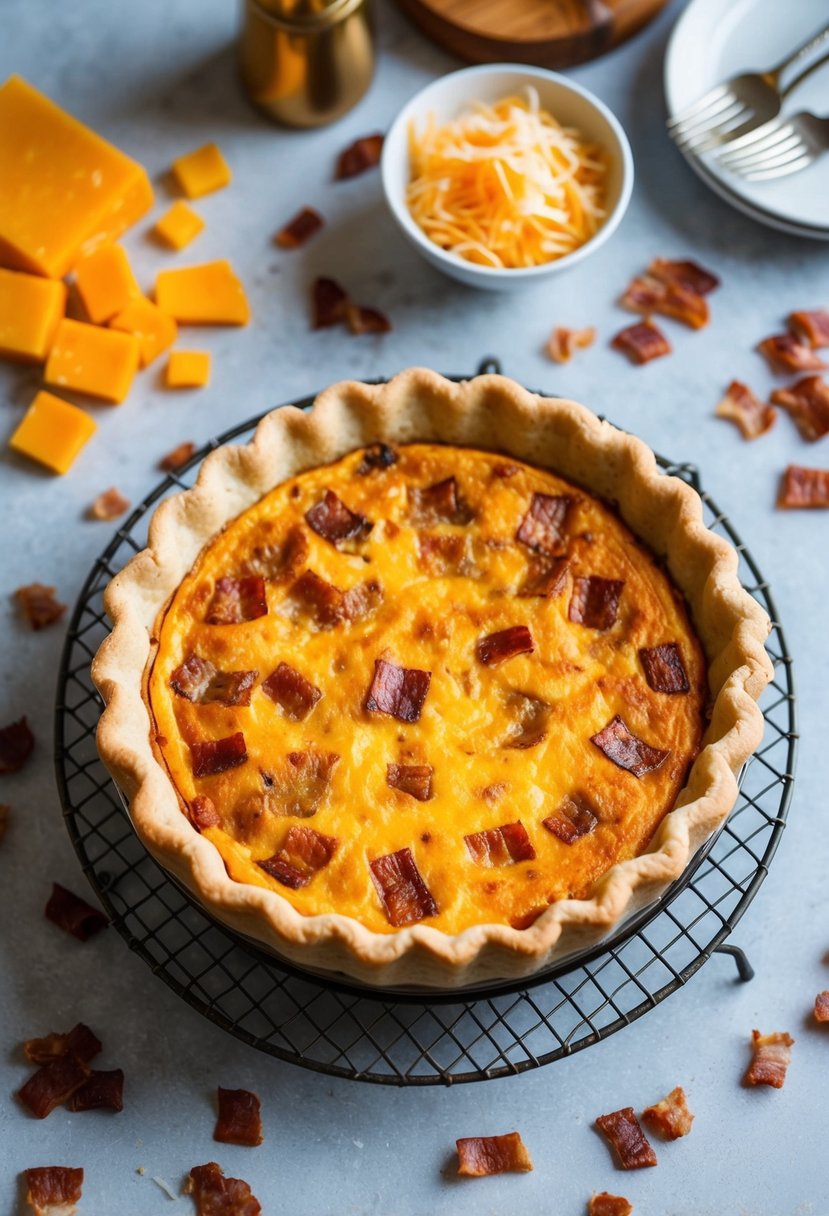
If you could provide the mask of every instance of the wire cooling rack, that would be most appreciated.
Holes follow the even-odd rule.
[[[250,437],[258,417],[232,428],[195,453],[188,463],[162,481],[131,514],[91,570],[72,615],[60,670],[55,717],[56,772],[67,827],[86,875],[121,936],[165,983],[207,1018],[258,1050],[313,1070],[335,1076],[392,1085],[454,1084],[517,1074],[586,1048],[634,1021],[684,985],[715,952],[733,954],[742,980],[754,974],[741,950],[725,943],[762,883],[781,836],[792,790],[797,735],[791,659],[767,584],[736,531],[705,491],[694,466],[658,459],[663,471],[681,477],[701,494],[707,526],[730,539],[739,553],[742,584],[769,613],[774,626],[767,645],[776,673],[761,702],[766,725],[763,742],[742,773],[738,803],[723,828],[679,881],[612,940],[529,981],[435,998],[409,994],[378,995],[350,983],[316,978],[277,962],[208,917],[151,859],[133,832],[117,790],[98,758],[93,737],[102,705],[88,673],[91,660],[108,630],[101,602],[105,585],[145,543],[151,509],[162,499],[193,484],[202,458],[222,443]],[[491,360],[478,370],[497,370]]]

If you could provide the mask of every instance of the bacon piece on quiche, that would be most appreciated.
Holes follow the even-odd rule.
[[[287,770],[281,775],[284,783],[280,791],[275,780],[274,792],[280,794],[282,799],[281,814],[309,817],[317,811],[330,786],[333,771],[340,759],[340,754],[332,752],[320,752],[312,748],[303,751],[287,753]]]
[[[384,594],[381,584],[376,580],[371,579],[356,585],[344,593],[342,603],[342,614],[344,619],[351,622],[363,620],[372,615],[384,600]]]
[[[641,365],[671,353],[672,347],[663,332],[651,321],[644,321],[621,330],[612,340],[611,346],[627,356],[632,363]]]
[[[342,180],[354,177],[363,173],[379,164],[383,146],[384,138],[383,133],[374,133],[368,136],[358,138],[340,153],[337,162],[335,176],[336,180]]]
[[[431,671],[405,668],[384,660],[375,660],[374,674],[365,704],[367,711],[387,714],[404,723],[412,723],[419,720],[431,681]]]
[[[518,1131],[498,1136],[459,1138],[456,1142],[459,1165],[457,1174],[467,1177],[478,1177],[494,1175],[510,1172],[531,1172],[533,1168],[532,1161]]]
[[[69,1033],[53,1032],[44,1037],[27,1040],[23,1043],[23,1052],[27,1059],[33,1063],[41,1065],[70,1054],[87,1064],[102,1050],[102,1044],[88,1026],[79,1022]]]
[[[542,820],[543,826],[567,845],[571,845],[577,840],[593,831],[599,823],[599,819],[586,796],[576,793],[565,796],[553,814]]]
[[[592,736],[590,740],[606,757],[619,767],[631,773],[638,778],[659,768],[671,753],[670,749],[664,750],[654,747],[632,733],[619,715],[615,715],[603,730]]]
[[[295,577],[308,558],[310,549],[306,532],[300,525],[292,525],[282,544],[266,544],[255,546],[245,565],[245,573],[258,576],[275,581],[284,581]]]
[[[437,904],[422,877],[410,849],[406,847],[394,853],[376,858],[369,863],[373,882],[390,924],[395,927],[401,927],[438,914]]]
[[[762,401],[746,384],[734,379],[729,385],[725,394],[715,408],[716,416],[734,422],[746,440],[752,440],[769,431],[776,421],[776,411],[772,406]]]
[[[794,509],[829,508],[829,470],[818,470],[790,464],[782,475],[776,504],[778,508]]]
[[[312,285],[312,328],[317,329],[332,327],[346,320],[349,298],[347,293],[335,280],[324,277],[318,277]]]
[[[534,651],[534,643],[529,628],[525,625],[517,625],[490,634],[478,640],[475,651],[480,662],[488,666],[495,666],[513,657]]]
[[[197,831],[201,832],[208,828],[221,825],[222,820],[212,799],[205,795],[197,795],[188,805],[188,818]]]
[[[457,480],[453,475],[427,487],[410,488],[408,493],[412,519],[418,524],[429,525],[438,523],[467,524],[473,518],[472,513],[459,494]]]
[[[262,684],[262,691],[281,707],[286,717],[292,720],[299,721],[305,720],[322,697],[322,692],[294,668],[282,661]]]
[[[255,1148],[263,1142],[263,1133],[259,1098],[255,1093],[242,1089],[228,1089],[218,1086],[218,1115],[213,1137],[217,1142]]]
[[[186,463],[192,457],[196,450],[196,444],[190,441],[185,441],[179,444],[160,459],[158,467],[162,471],[170,473],[174,472]]]
[[[290,597],[304,610],[310,614],[319,628],[330,628],[344,620],[344,593],[311,570],[306,570],[293,585],[290,590]]]
[[[620,301],[622,307],[647,317],[655,313],[675,319],[694,329],[700,329],[709,323],[710,314],[707,302],[699,292],[678,281],[661,281],[648,273],[636,277],[631,281]]]
[[[207,740],[190,744],[192,768],[193,776],[198,778],[216,775],[243,764],[247,761],[247,750],[243,732],[236,732],[232,735],[215,740]]]
[[[795,423],[802,437],[809,442],[814,442],[829,433],[829,384],[820,376],[815,375],[802,378],[789,388],[773,390],[771,400],[786,410]]]
[[[570,495],[546,495],[535,491],[532,497],[530,505],[520,523],[516,533],[516,539],[534,551],[553,557],[561,556],[562,547],[566,544],[565,527],[569,513],[576,500]]]
[[[293,250],[305,245],[323,227],[325,222],[321,214],[313,208],[305,206],[287,223],[275,234],[274,241],[281,248]]]
[[[335,547],[340,543],[347,540],[361,541],[369,534],[374,525],[365,516],[351,511],[332,490],[326,488],[322,499],[305,513],[305,519],[311,529]]]
[[[192,653],[181,665],[172,672],[170,679],[170,685],[176,694],[193,702],[199,702],[209,686],[212,679],[216,672],[214,664],[208,660],[205,660]]]
[[[207,623],[215,625],[236,624],[253,620],[267,614],[268,610],[264,577],[253,575],[240,578],[228,576],[220,577],[216,582],[213,595],[206,617]]]
[[[535,597],[546,598],[555,598],[564,590],[569,566],[568,559],[564,556],[547,560],[539,560],[530,564],[525,580],[517,594],[523,598]]]
[[[356,471],[358,476],[366,476],[372,472],[385,470],[397,463],[398,455],[394,448],[383,442],[376,442],[365,449],[360,463]]]
[[[595,327],[588,327],[581,329],[575,329],[564,327],[555,327],[545,347],[547,353],[552,360],[563,365],[570,362],[577,350],[589,348],[595,342],[596,332]]]
[[[87,1065],[75,1055],[70,1053],[53,1060],[41,1066],[26,1082],[17,1093],[18,1098],[36,1118],[42,1119],[47,1117],[55,1108],[68,1100],[74,1092],[80,1088],[88,1078],[90,1071]]]
[[[791,1047],[795,1041],[787,1032],[774,1032],[768,1035],[763,1035],[755,1028],[752,1032],[752,1046],[753,1056],[749,1067],[744,1076],[743,1083],[748,1086],[766,1085],[776,1088],[782,1088],[791,1059]]]
[[[421,802],[429,801],[433,796],[433,766],[424,764],[416,765],[389,763],[387,767],[386,779],[388,786],[397,790]]]
[[[59,884],[53,883],[52,892],[44,911],[46,918],[71,935],[84,942],[108,926],[109,920],[102,912]]]
[[[98,495],[88,508],[86,514],[87,519],[106,522],[111,521],[128,511],[131,505],[130,501],[115,487],[111,487]]]
[[[677,1086],[661,1101],[645,1109],[642,1113],[642,1120],[650,1130],[660,1135],[663,1139],[671,1141],[687,1135],[691,1130],[694,1117],[687,1105],[686,1095],[682,1086]]]
[[[825,308],[815,310],[800,310],[792,312],[787,319],[788,327],[814,349],[829,346],[829,312]]]
[[[508,733],[500,746],[522,750],[535,746],[545,738],[552,706],[540,698],[512,689],[506,697],[505,707],[509,721]]]
[[[0,774],[16,772],[23,768],[33,751],[35,740],[25,716],[20,719],[0,729]]]
[[[170,676],[170,685],[177,694],[195,703],[204,704],[218,703],[228,707],[239,706],[249,706],[253,686],[258,675],[257,670],[221,672],[209,661],[192,654]]]
[[[469,573],[472,567],[469,549],[469,536],[459,533],[443,533],[420,531],[417,536],[418,556],[420,567],[433,577],[437,577]]]
[[[593,1194],[588,1205],[588,1216],[631,1216],[633,1209],[632,1204],[624,1197],[612,1195],[607,1192]]]
[[[569,621],[602,631],[610,629],[616,623],[621,595],[625,585],[624,580],[613,580],[591,575],[586,577],[576,577],[573,581],[573,588],[568,610]]]
[[[680,649],[676,642],[668,642],[649,648],[640,648],[639,656],[648,685],[652,690],[668,694],[682,694],[690,692],[690,685],[682,659]]]
[[[35,1216],[75,1216],[77,1205],[81,1200],[84,1177],[84,1171],[82,1167],[47,1166],[25,1169],[26,1193],[26,1202],[33,1210]]]
[[[26,621],[34,631],[39,631],[59,620],[66,610],[66,605],[59,603],[56,599],[56,591],[54,587],[34,583],[19,588],[14,592],[14,596]]]
[[[70,1097],[67,1102],[67,1109],[73,1112],[82,1112],[90,1110],[106,1109],[118,1112],[123,1111],[123,1096],[124,1074],[120,1068],[112,1070],[92,1070],[87,1080]]]
[[[464,836],[464,842],[473,861],[485,867],[498,867],[536,858],[536,853],[525,827],[520,820],[515,822]]]
[[[604,1135],[615,1152],[621,1167],[626,1170],[657,1166],[657,1158],[653,1148],[646,1137],[632,1108],[627,1107],[596,1118],[596,1125]]]
[[[257,865],[272,877],[289,888],[296,889],[306,886],[317,872],[329,863],[339,844],[338,838],[325,835],[307,827],[294,825],[289,830],[280,849],[273,857],[258,861]]]
[[[243,1180],[225,1176],[220,1166],[213,1161],[204,1165],[192,1167],[184,1192],[192,1195],[196,1206],[196,1216],[260,1216],[263,1208],[252,1193],[249,1185]]]
[[[823,991],[816,996],[814,1004],[814,1016],[816,1021],[820,1023],[829,1022],[829,991]]]
[[[813,350],[797,336],[791,333],[786,333],[771,336],[757,344],[757,349],[766,359],[772,371],[781,374],[800,371],[820,370],[828,366]]]

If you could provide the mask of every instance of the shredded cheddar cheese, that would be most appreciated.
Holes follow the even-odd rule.
[[[607,162],[600,147],[586,142],[578,131],[560,126],[554,117],[540,107],[537,92],[528,87],[526,98],[511,96],[491,105],[477,103],[453,121],[440,125],[430,115],[421,134],[413,122],[408,130],[412,174],[406,195],[410,213],[429,238],[440,247],[473,263],[496,268],[532,267],[555,260],[579,248],[593,236],[605,218],[604,197]]]

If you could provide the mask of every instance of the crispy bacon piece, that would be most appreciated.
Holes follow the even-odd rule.
[[[182,466],[192,457],[196,450],[196,444],[187,440],[178,445],[161,458],[158,466],[161,471],[170,472],[174,472]]]
[[[458,533],[444,533],[418,532],[417,538],[419,565],[432,576],[437,577],[453,574],[466,573],[471,567],[469,556],[469,535]]]
[[[633,1209],[632,1204],[624,1197],[611,1195],[607,1192],[593,1194],[588,1205],[588,1216],[631,1216]]]
[[[553,361],[562,364],[568,363],[572,358],[576,350],[589,348],[595,342],[596,332],[595,327],[588,327],[578,330],[565,327],[557,327],[553,331],[546,345],[546,352]]]
[[[335,175],[335,180],[344,180],[361,174],[374,167],[379,163],[382,151],[384,137],[382,133],[376,133],[359,138],[341,152],[338,158]]]
[[[182,664],[173,671],[170,678],[170,685],[175,693],[193,702],[199,702],[209,686],[212,679],[216,672],[216,668],[209,660],[205,660],[192,653]]]
[[[611,628],[616,622],[620,598],[625,584],[623,580],[612,580],[594,576],[573,578],[573,589],[568,609],[569,620],[602,631]]]
[[[409,498],[412,518],[417,524],[426,525],[444,522],[455,524],[467,524],[472,518],[472,513],[459,495],[456,477],[452,476],[426,487],[409,489]]]
[[[80,1112],[96,1109],[108,1109],[119,1113],[123,1108],[123,1095],[124,1073],[120,1068],[113,1070],[92,1070],[84,1084],[71,1095],[67,1102],[67,1109],[73,1112]]]
[[[286,757],[286,766],[273,774],[263,774],[266,786],[270,783],[265,796],[266,806],[273,813],[281,815],[293,815],[305,818],[315,814],[329,787],[333,771],[340,759],[339,753],[319,752],[313,749],[297,752],[289,752]]]
[[[429,801],[433,796],[433,778],[434,770],[431,765],[410,765],[390,763],[387,767],[387,774],[386,778],[388,786],[398,790],[421,802]]]
[[[563,556],[549,560],[540,560],[529,565],[525,580],[517,594],[523,598],[534,597],[555,598],[564,590],[569,564],[567,558]]]
[[[715,408],[716,416],[734,422],[745,439],[750,440],[756,438],[770,430],[776,420],[776,412],[772,406],[760,400],[748,386],[734,379],[729,385],[725,394]]]
[[[656,1133],[666,1140],[674,1140],[689,1134],[695,1116],[688,1109],[686,1095],[683,1087],[677,1086],[661,1101],[645,1109],[642,1113],[642,1120],[650,1130]]]
[[[592,736],[590,741],[610,760],[619,767],[639,778],[648,772],[658,769],[671,753],[670,750],[663,750],[650,745],[632,733],[619,715],[615,715],[611,721],[603,730]]]
[[[655,324],[649,321],[644,321],[621,330],[612,340],[611,346],[627,356],[632,363],[641,365],[671,353],[672,348],[667,338]]]
[[[349,301],[346,308],[346,318],[349,329],[353,335],[360,335],[368,333],[383,333],[392,331],[392,324],[387,315],[375,308],[366,306],[357,305]]]
[[[212,799],[205,795],[197,795],[190,803],[188,807],[188,818],[197,831],[201,832],[208,828],[221,825],[221,818]]]
[[[366,448],[361,461],[356,471],[358,475],[365,476],[376,470],[384,470],[395,464],[398,459],[397,451],[383,442],[378,442]]]
[[[506,696],[505,707],[510,721],[508,734],[500,746],[517,749],[525,749],[535,746],[543,740],[546,736],[551,707],[547,701],[513,689]]]
[[[250,1147],[259,1146],[263,1141],[263,1133],[259,1098],[255,1093],[242,1089],[226,1089],[218,1086],[218,1115],[213,1137],[217,1142]]]
[[[814,1014],[815,1020],[821,1023],[829,1022],[829,991],[823,991],[816,996],[814,1006]]]
[[[369,863],[373,881],[390,924],[395,927],[407,925],[437,914],[438,910],[437,904],[421,876],[410,849],[408,847],[391,854],[376,858]]]
[[[252,1193],[248,1184],[243,1180],[225,1176],[218,1163],[212,1162],[191,1168],[185,1192],[193,1196],[197,1211],[197,1216],[260,1216],[262,1209],[260,1204]]]
[[[368,580],[355,586],[344,593],[342,603],[342,611],[345,619],[352,622],[364,619],[372,614],[384,600],[383,591],[380,583],[375,580]]]
[[[34,1216],[75,1216],[77,1203],[81,1200],[84,1177],[84,1169],[79,1167],[49,1166],[28,1168],[25,1172],[27,1189],[26,1200],[34,1212]]]
[[[39,631],[59,620],[66,610],[66,605],[60,603],[55,599],[56,591],[54,587],[34,583],[19,588],[14,592],[14,596],[25,619],[34,631]]]
[[[41,1066],[26,1082],[18,1092],[18,1098],[34,1116],[40,1119],[46,1118],[55,1108],[68,1100],[74,1092],[81,1087],[89,1076],[90,1071],[87,1065],[72,1053],[54,1059]]]
[[[343,604],[344,594],[341,590],[325,580],[311,570],[306,570],[293,585],[290,591],[290,597],[313,616],[315,623],[321,628],[331,628],[345,618]]]
[[[663,282],[648,273],[634,278],[630,283],[620,301],[622,307],[648,317],[654,313],[670,317],[698,330],[708,324],[710,313],[707,302],[700,293],[677,281]]]
[[[802,437],[806,440],[812,442],[821,438],[829,432],[829,384],[819,376],[815,375],[802,378],[789,388],[773,390],[771,400],[785,409],[793,419]]]
[[[789,315],[787,322],[790,329],[809,344],[813,349],[829,346],[829,312],[825,308],[815,310],[801,310],[793,312]]]
[[[212,776],[243,764],[248,760],[245,740],[243,732],[236,732],[232,735],[218,739],[190,744],[192,770],[195,778]]]
[[[673,641],[650,648],[640,648],[639,655],[648,685],[652,690],[668,694],[681,694],[690,692],[690,686],[678,644]]]
[[[621,1168],[628,1170],[658,1165],[656,1155],[641,1127],[632,1108],[626,1107],[596,1119],[596,1125],[605,1136],[616,1154]]]
[[[521,521],[516,533],[516,539],[534,551],[554,557],[560,556],[562,547],[565,543],[564,529],[568,515],[576,500],[570,495],[551,496],[535,492],[528,509]]]
[[[195,703],[204,704],[217,703],[227,706],[249,706],[253,686],[258,675],[257,670],[224,672],[218,671],[211,662],[193,654],[170,676],[170,685],[177,694]]]
[[[299,525],[294,525],[289,530],[283,543],[256,546],[245,564],[245,573],[279,581],[295,577],[301,566],[305,564],[310,551],[306,531]]]
[[[287,223],[277,232],[274,238],[275,244],[284,249],[295,249],[304,245],[323,227],[325,222],[321,214],[311,207],[305,206]]]
[[[785,333],[771,336],[758,344],[757,349],[766,359],[772,371],[783,374],[800,371],[819,370],[827,366],[811,348],[793,333]]]
[[[88,1026],[79,1022],[69,1033],[53,1032],[44,1037],[27,1040],[23,1044],[23,1052],[27,1059],[33,1063],[41,1065],[69,1054],[73,1055],[83,1063],[88,1064],[102,1049],[102,1044]]]
[[[299,721],[306,719],[323,695],[321,691],[291,666],[282,661],[278,666],[262,684],[262,690],[277,704],[281,707],[287,718]]]
[[[85,941],[109,925],[108,919],[102,912],[59,884],[53,883],[52,892],[44,911],[44,915],[59,927],[81,941]]]
[[[593,831],[599,823],[599,819],[586,796],[578,793],[566,795],[553,814],[542,821],[544,827],[566,844],[571,845],[577,840]]]
[[[459,1163],[458,1174],[467,1177],[477,1177],[493,1175],[509,1172],[531,1172],[533,1167],[529,1153],[517,1131],[498,1136],[460,1138],[456,1142]]]
[[[34,747],[35,740],[25,717],[4,727],[0,728],[0,774],[16,772],[23,768],[29,758]]]
[[[703,296],[715,290],[720,284],[720,278],[691,260],[653,259],[648,268],[648,274],[663,282],[677,283]]]
[[[282,884],[293,889],[298,889],[308,884],[316,872],[325,867],[331,860],[339,844],[338,838],[324,835],[308,827],[293,825],[289,830],[280,850],[271,858],[258,861],[257,865]]]
[[[324,277],[318,277],[312,285],[312,328],[317,329],[332,327],[346,320],[349,301],[348,293],[334,280]]]
[[[464,836],[464,841],[471,857],[477,864],[487,867],[498,867],[527,860],[534,860],[536,853],[526,830],[520,820],[515,822]]]
[[[494,666],[523,653],[530,653],[534,651],[534,643],[529,628],[525,625],[517,625],[490,634],[478,640],[476,647],[477,658],[485,665]]]
[[[382,659],[375,661],[374,674],[365,705],[368,711],[388,714],[403,722],[410,723],[418,721],[430,686],[431,672],[417,669],[408,669]]]
[[[782,1088],[791,1059],[791,1047],[794,1041],[787,1032],[774,1032],[768,1035],[763,1035],[755,1028],[752,1032],[752,1042],[753,1058],[744,1077],[744,1084],[748,1086],[766,1085],[776,1088]]]
[[[219,578],[216,582],[213,596],[205,619],[207,623],[215,625],[236,624],[253,620],[267,614],[268,610],[264,578],[254,575],[240,578],[225,576]]]
[[[825,508],[829,507],[829,470],[821,470],[806,468],[802,466],[789,465],[782,476],[776,504],[778,508],[793,509]]]
[[[88,519],[98,521],[111,521],[128,511],[131,504],[129,500],[123,496],[116,487],[111,487],[98,495],[87,510],[86,515]]]
[[[324,539],[336,547],[338,543],[347,540],[363,540],[372,530],[374,524],[361,514],[352,512],[332,490],[325,490],[323,499],[305,513],[305,518],[311,529]]]

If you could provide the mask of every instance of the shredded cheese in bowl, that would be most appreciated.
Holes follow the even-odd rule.
[[[411,216],[436,245],[470,262],[500,269],[533,267],[559,259],[583,245],[597,232],[606,216],[605,193],[608,164],[602,148],[586,141],[577,129],[562,127],[550,113],[541,108],[536,90],[528,86],[525,97],[511,96],[490,105],[477,102],[454,120],[440,126],[431,115],[420,132],[413,121],[408,125],[411,178],[405,193]]]

